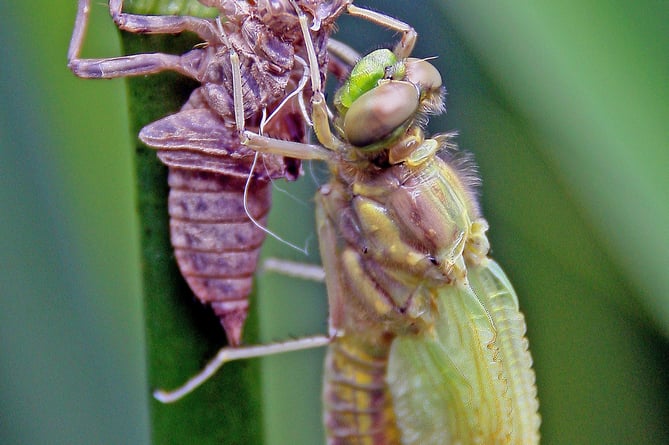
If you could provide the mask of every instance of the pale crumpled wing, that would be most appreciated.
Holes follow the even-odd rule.
[[[523,314],[519,310],[517,296],[505,273],[494,260],[488,259],[485,263],[468,269],[469,283],[491,316],[497,333],[496,344],[500,354],[500,358],[508,384],[509,395],[512,405],[513,439],[518,438],[512,443],[534,444],[539,442],[539,428],[541,420],[538,411],[539,405],[534,373],[528,340],[525,336],[526,326]]]
[[[517,298],[504,274],[496,263],[489,261],[484,265],[469,269],[470,286],[445,286],[439,289],[438,305],[440,316],[433,332],[420,335],[398,337],[393,344],[388,369],[388,380],[398,424],[402,432],[403,445],[488,444],[538,444],[538,406],[531,363],[524,334],[524,320],[518,311]]]

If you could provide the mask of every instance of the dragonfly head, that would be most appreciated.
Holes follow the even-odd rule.
[[[373,52],[362,58],[354,67],[349,78],[343,86],[336,92],[334,102],[339,115],[335,124],[341,136],[361,154],[375,156],[402,141],[405,136],[411,133],[411,140],[415,139],[415,129],[424,126],[426,114],[435,114],[443,111],[443,91],[441,77],[436,68],[426,60],[410,58],[399,61],[391,51],[383,49]]]

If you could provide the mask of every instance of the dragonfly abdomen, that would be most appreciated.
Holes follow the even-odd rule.
[[[324,389],[323,396],[325,408],[324,417],[329,445],[394,445],[400,443],[399,435],[392,406],[392,402],[385,378],[391,341],[368,344],[353,335],[334,339],[329,347],[325,363]]]
[[[229,175],[171,167],[169,171],[169,182],[170,188],[169,205],[171,240],[180,270],[196,296],[202,303],[209,304],[220,319],[231,344],[239,344],[242,329],[248,310],[248,298],[261,247],[266,234],[250,220],[247,211],[260,224],[264,225],[271,205],[271,184],[265,180],[257,180],[249,190],[244,208],[244,179]]]

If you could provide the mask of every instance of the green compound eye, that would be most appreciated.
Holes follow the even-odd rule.
[[[396,57],[390,50],[384,49],[379,49],[363,57],[354,67],[349,78],[340,89],[336,91],[334,102],[336,107],[339,111],[343,111],[349,108],[360,96],[376,87],[379,81],[385,78],[401,79],[405,73],[405,68],[403,63],[399,62]]]
[[[403,132],[418,110],[419,104],[419,90],[413,83],[401,81],[385,81],[376,87],[360,96],[351,106],[344,118],[343,128],[345,137],[353,146],[364,147],[366,151],[373,151],[379,143],[390,139],[399,132]]]

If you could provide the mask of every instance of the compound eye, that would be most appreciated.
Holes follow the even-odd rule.
[[[386,81],[380,83],[377,87],[360,96],[351,106],[345,115],[343,127],[344,133],[348,141],[356,147],[367,147],[386,140],[394,136],[400,131],[404,130],[418,110],[420,97],[418,88],[413,83],[402,81]]]
[[[406,69],[405,76],[405,80],[419,86],[420,90],[426,92],[431,92],[438,91],[442,85],[442,79],[438,70],[431,64],[425,60],[414,58],[408,58],[405,62]]]

